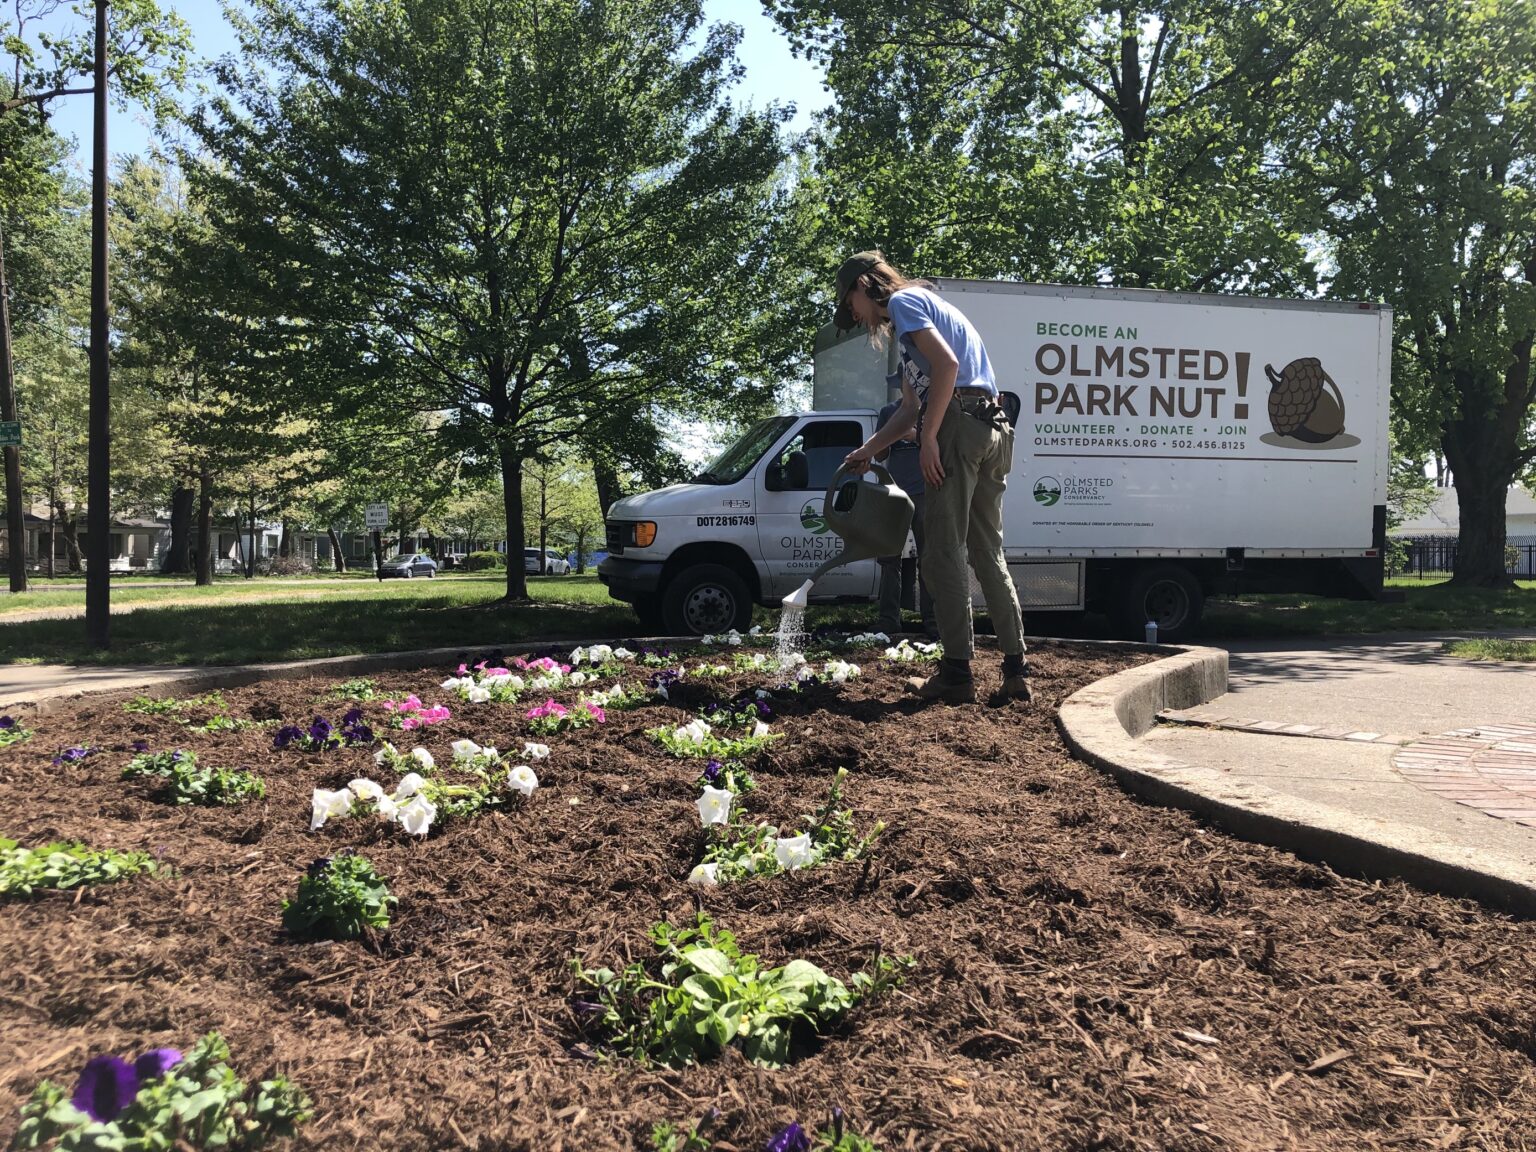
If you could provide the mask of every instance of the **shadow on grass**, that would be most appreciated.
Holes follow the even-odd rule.
[[[42,620],[0,626],[0,663],[157,664],[232,664],[462,645],[468,648],[485,648],[540,639],[575,640],[635,635],[638,626],[633,614],[622,605],[510,604],[498,601],[467,604],[450,598],[400,600],[360,597],[274,603],[224,604],[147,608],[112,618],[110,649],[98,653],[86,647],[83,619]]]

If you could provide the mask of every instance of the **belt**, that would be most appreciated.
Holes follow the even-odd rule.
[[[964,387],[957,387],[953,389],[954,395],[966,397],[984,397],[995,400],[998,395],[994,392],[985,388],[966,386]]]

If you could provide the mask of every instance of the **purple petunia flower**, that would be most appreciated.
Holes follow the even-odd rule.
[[[145,753],[149,752],[150,748],[149,742],[144,739],[139,739],[132,742],[131,750],[137,753]]]
[[[333,731],[333,726],[322,717],[316,716],[308,731],[308,738],[317,745],[323,745],[328,741]]]
[[[371,728],[365,724],[357,723],[343,729],[342,734],[347,744],[370,743],[374,742],[375,736]]]
[[[291,725],[280,728],[274,736],[274,748],[279,750],[288,748],[293,742],[304,739],[305,734],[304,730],[296,726]]]
[[[798,1122],[792,1122],[771,1138],[765,1147],[765,1152],[809,1152],[811,1145],[811,1138]]]
[[[77,763],[95,753],[96,749],[88,746],[73,746],[64,749],[52,759],[52,763],[56,766],[67,764]]]
[[[92,1058],[83,1069],[71,1101],[76,1108],[98,1122],[106,1123],[114,1119],[132,1103],[138,1092],[138,1080],[133,1066],[116,1056],[105,1055]]]
[[[0,732],[14,728],[17,722],[14,717],[8,715],[0,716]]]
[[[331,866],[332,858],[327,857],[318,859],[309,864],[306,869],[306,874],[311,878],[317,878],[323,874]]]
[[[705,778],[711,786],[717,786],[723,769],[723,765],[719,760],[711,759],[707,764],[703,774]]]
[[[364,713],[362,707],[354,706],[345,713],[342,721],[344,726],[354,725],[361,721]]]
[[[163,1077],[176,1065],[182,1062],[184,1058],[182,1052],[173,1048],[158,1048],[146,1052],[138,1057],[133,1067],[137,1080],[141,1085],[147,1081]]]

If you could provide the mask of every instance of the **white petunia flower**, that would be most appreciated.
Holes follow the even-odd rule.
[[[743,642],[742,634],[737,630],[733,628],[725,635],[724,639],[727,644],[734,646],[740,646]]]
[[[366,801],[376,801],[385,794],[383,788],[371,779],[363,778],[358,778],[351,781],[348,786],[358,799]]]
[[[509,676],[497,678],[502,682],[509,686],[515,692],[521,692],[525,686],[525,680],[521,677],[514,674]]]
[[[526,798],[539,786],[538,778],[531,768],[525,765],[519,765],[510,769],[508,775],[508,784],[510,788],[519,792]]]
[[[429,772],[435,769],[435,762],[431,754],[426,748],[417,746],[411,750],[410,759],[417,764],[425,771]]]
[[[613,650],[612,655],[613,658],[620,661],[632,661],[635,657],[635,653],[623,647],[618,647]]]
[[[588,653],[586,648],[579,646],[571,651],[569,658],[569,663],[573,665],[578,665],[587,659]]]
[[[748,635],[752,637],[757,637],[762,635],[762,625],[753,625],[749,630]]]
[[[706,827],[713,824],[723,825],[728,823],[730,811],[734,796],[729,790],[711,787],[706,785],[696,803],[702,823]]]
[[[719,865],[715,862],[698,864],[692,871],[687,879],[687,884],[703,887],[719,887],[718,871]]]
[[[442,682],[440,686],[443,690],[452,691],[457,691],[463,682],[459,678],[451,677]],[[472,684],[474,681],[468,681]]]
[[[312,817],[311,830],[317,830],[331,817],[341,818],[349,815],[353,806],[354,794],[348,789],[335,790],[315,789],[312,798]]]
[[[398,783],[392,798],[398,804],[420,793],[426,782],[418,773],[412,772],[404,776]]]
[[[376,764],[381,766],[393,762],[399,755],[396,749],[391,743],[386,741],[379,750],[375,752],[374,759]]]
[[[491,698],[491,694],[488,688],[477,685],[469,690],[467,700],[471,703],[482,703],[489,702]]]
[[[546,758],[550,755],[550,749],[547,745],[531,742],[526,742],[522,755],[531,760],[540,760]]]
[[[451,748],[455,762],[469,760],[481,752],[481,746],[472,740],[466,739],[452,741]]]
[[[585,684],[590,680],[594,679],[595,677],[587,673],[577,671],[571,673],[567,678],[569,683],[573,686],[579,687]]]
[[[811,866],[815,863],[816,853],[808,833],[803,833],[798,836],[776,839],[775,857],[782,868],[792,871]]]
[[[488,760],[492,763],[496,763],[500,761],[501,757],[500,751],[493,746],[483,746],[480,751],[480,756]]]
[[[376,811],[381,818],[387,821],[397,820],[399,807],[391,797],[386,795],[380,797],[377,801]]]
[[[589,659],[592,664],[599,665],[607,662],[614,657],[614,650],[610,645],[592,645],[589,650]]]
[[[754,725],[751,735],[755,738],[762,738],[770,735],[770,729],[768,725],[761,720],[757,720]]]
[[[834,682],[842,683],[860,676],[860,670],[858,666],[844,661],[833,660],[826,663],[825,670]]]
[[[416,836],[426,836],[437,813],[437,807],[424,796],[416,794],[406,803],[400,806],[397,817],[400,824],[408,834]]]
[[[701,718],[697,718],[688,724],[675,729],[674,736],[681,741],[698,744],[703,743],[712,733],[712,727]]]

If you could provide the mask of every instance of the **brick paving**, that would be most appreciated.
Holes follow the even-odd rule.
[[[1505,723],[1459,728],[1432,737],[1408,738],[1370,732],[1229,716],[1207,707],[1162,712],[1159,721],[1176,725],[1224,729],[1257,734],[1394,745],[1390,764],[1403,778],[1428,792],[1490,815],[1536,829],[1536,725]]]

